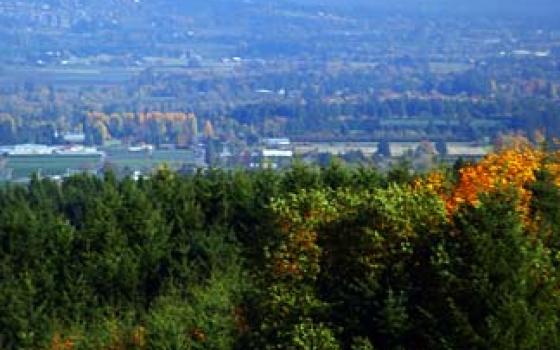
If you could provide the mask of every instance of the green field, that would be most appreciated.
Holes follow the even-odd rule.
[[[195,161],[192,150],[156,150],[152,152],[130,152],[124,148],[109,148],[104,150],[107,154],[106,161],[111,165],[116,167],[121,170],[124,169],[136,170],[144,172],[148,172],[153,169],[165,164],[173,169],[178,169],[185,164],[193,164]]]
[[[431,72],[437,74],[441,74],[460,73],[466,71],[471,68],[472,68],[472,64],[460,62],[430,62],[429,67]]]
[[[40,172],[41,175],[48,176],[65,174],[69,171],[88,171],[97,169],[101,164],[102,159],[98,156],[78,156],[40,155],[34,155],[30,156],[13,156],[8,158],[4,168],[11,169],[13,179],[28,177],[35,173]]]
[[[152,170],[164,164],[175,170],[180,169],[183,165],[196,163],[192,150],[156,150],[152,152],[130,152],[125,148],[109,148],[104,150],[106,154],[105,160],[98,156],[82,156],[36,155],[14,156],[8,157],[3,165],[4,173],[10,173],[13,180],[30,177],[33,173],[39,173],[43,176],[64,175],[68,173],[72,173],[84,171],[94,171],[102,167],[104,162],[119,171],[140,171],[144,173],[148,173]]]

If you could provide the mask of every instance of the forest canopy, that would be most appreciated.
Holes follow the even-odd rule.
[[[8,184],[0,192],[0,349],[355,349],[552,349],[560,347],[560,154],[550,146],[536,146],[516,137],[477,163],[464,162],[415,176],[402,166],[383,174],[371,168],[350,168],[336,161],[324,169],[297,164],[284,172],[211,170],[183,176],[165,169],[141,180],[119,179],[109,172],[103,178],[86,175],[73,176],[60,183],[34,178],[28,186]]]

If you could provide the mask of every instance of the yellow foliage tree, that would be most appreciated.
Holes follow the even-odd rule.
[[[204,136],[207,138],[214,138],[215,134],[214,129],[212,124],[208,119],[205,123],[204,128]]]

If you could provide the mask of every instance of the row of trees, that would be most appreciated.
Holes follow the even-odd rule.
[[[192,113],[181,113],[183,112],[169,113],[152,112],[144,113],[116,113],[108,114],[100,112],[90,112],[84,119],[84,131],[87,144],[102,144],[107,140],[114,138],[124,140],[131,142],[146,142],[152,144],[159,145],[165,143],[171,143],[183,147],[189,145],[197,140],[198,134],[198,122],[196,116]]]
[[[434,99],[400,97],[385,100],[369,99],[332,103],[317,99],[307,100],[305,104],[283,103],[262,103],[237,107],[230,115],[240,123],[254,125],[262,135],[323,135],[328,138],[333,136],[352,137],[359,131],[359,135],[369,138],[382,137],[397,138],[409,135],[413,137],[439,138],[443,137],[458,139],[480,139],[484,137],[494,137],[498,132],[520,130],[532,135],[537,130],[546,130],[548,137],[558,137],[560,130],[556,119],[560,110],[557,102],[530,98],[513,101],[509,99],[476,100],[434,98]]]
[[[117,179],[109,172],[102,178],[80,175],[58,183],[34,178],[28,186],[7,185],[0,193],[0,348],[13,349],[434,349],[464,348],[551,349],[560,347],[560,260],[560,155],[517,142],[511,149],[499,151],[477,164],[463,164],[415,177],[403,166],[382,174],[371,168],[348,168],[335,161],[325,169],[295,165],[287,171],[229,172],[214,170],[183,177],[164,168],[146,180]]]

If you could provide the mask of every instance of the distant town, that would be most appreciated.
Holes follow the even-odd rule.
[[[434,13],[430,6],[392,9],[390,4],[342,6],[330,1],[270,2],[244,1],[133,1],[32,0],[26,1],[0,1],[0,46],[0,113],[1,179],[28,179],[31,173],[58,177],[82,171],[99,173],[110,168],[122,175],[143,176],[164,165],[186,172],[205,167],[282,168],[296,160],[325,166],[334,157],[351,164],[365,164],[385,169],[404,160],[416,169],[425,169],[439,162],[482,158],[503,135],[521,133],[530,138],[539,133],[549,140],[560,136],[560,27],[555,16],[534,9],[521,11],[514,3],[510,12],[480,16],[445,7]]]
[[[232,144],[218,140],[213,133],[210,123],[207,123],[203,135],[199,136],[196,128],[190,144],[161,144],[157,146],[145,143],[125,144],[120,140],[110,140],[99,146],[87,146],[85,133],[68,133],[57,136],[59,141],[56,145],[33,144],[19,144],[0,147],[0,181],[27,182],[34,176],[45,177],[58,181],[75,174],[84,173],[100,175],[109,170],[120,176],[129,176],[137,180],[141,177],[150,176],[154,171],[163,167],[185,173],[190,173],[213,167],[220,167],[226,169],[272,169],[277,170],[289,167],[296,161],[308,164],[328,165],[335,157],[350,164],[375,166],[381,169],[386,169],[398,163],[407,162],[412,170],[428,170],[442,162],[450,163],[458,160],[473,161],[480,159],[493,149],[489,143],[482,144],[475,142],[432,142],[427,140],[394,142],[326,141],[292,141],[288,138],[264,138],[251,147],[239,148]]]

